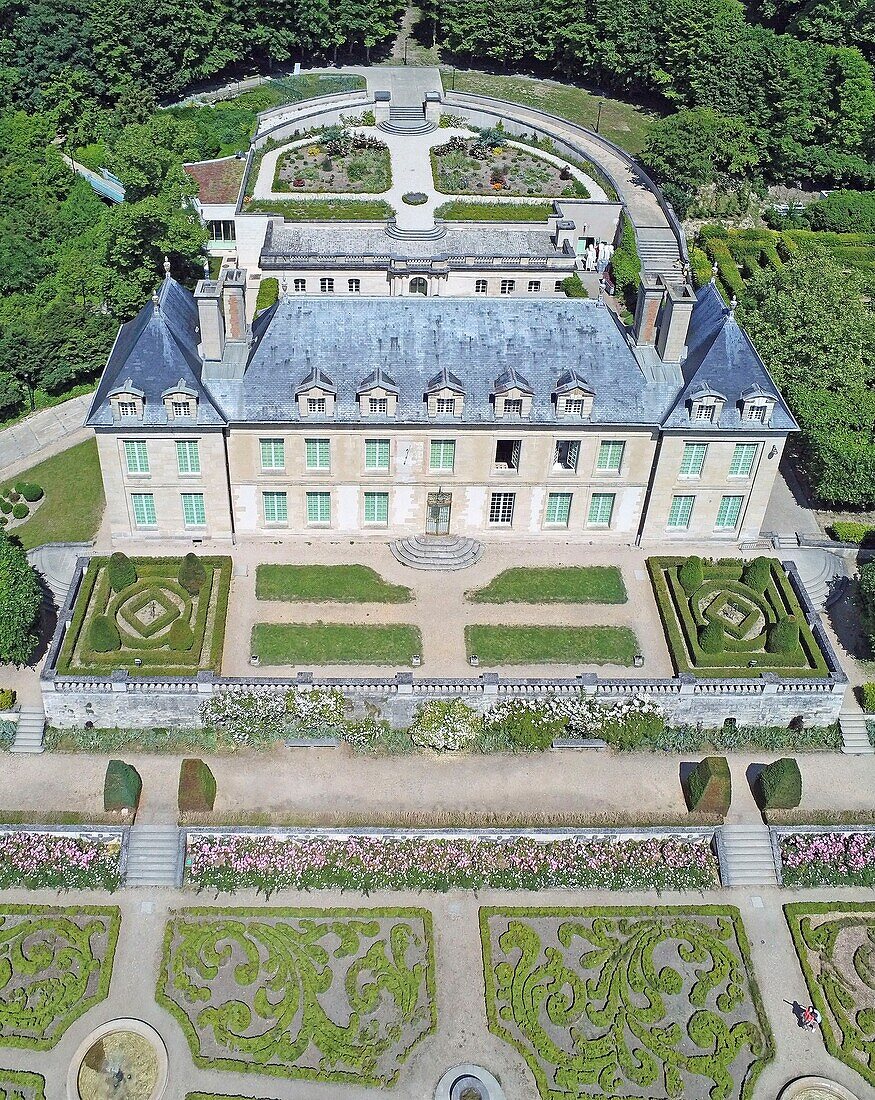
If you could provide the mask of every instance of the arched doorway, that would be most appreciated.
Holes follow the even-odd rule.
[[[409,293],[412,295],[418,295],[427,296],[428,292],[428,285],[427,280],[423,277],[416,277],[411,279],[409,285]]]

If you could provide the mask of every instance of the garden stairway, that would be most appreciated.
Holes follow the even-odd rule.
[[[720,871],[722,884],[729,887],[742,886],[777,886],[777,877],[769,829],[763,822],[749,821],[724,825],[722,831],[722,859]]]
[[[390,551],[397,560],[408,567],[425,570],[452,571],[467,568],[479,560],[483,552],[482,545],[475,540],[463,537],[443,536],[416,536],[395,541],[389,544]]]
[[[180,886],[181,872],[179,856],[179,845],[180,831],[176,825],[144,824],[134,824],[129,832],[125,885],[131,887],[176,887]]]
[[[867,730],[867,715],[857,711],[842,711],[839,716],[839,722],[842,739],[842,753],[857,755],[875,755],[875,750]]]
[[[42,709],[22,708],[18,714],[15,739],[10,749],[11,753],[20,753],[39,754],[44,751],[43,738],[46,720],[45,714]]]
[[[390,107],[388,120],[379,123],[379,129],[389,133],[408,135],[419,135],[432,132],[438,128],[433,121],[427,120],[423,107]]]

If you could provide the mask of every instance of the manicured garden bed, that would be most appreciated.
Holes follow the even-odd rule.
[[[68,907],[0,905],[0,961],[0,1045],[42,1050],[52,1049],[77,1019],[106,998],[109,989],[120,922],[119,910],[114,907]]]
[[[251,652],[259,657],[261,663],[268,665],[312,665],[335,664],[387,665],[409,665],[413,655],[422,653],[421,634],[415,626],[404,624],[379,626],[320,623],[281,624],[257,623],[252,629]]]
[[[509,908],[484,906],[479,913],[489,1029],[520,1052],[534,1075],[541,1100],[580,1095],[580,1084],[589,1083],[588,1096],[640,1096],[694,1100],[749,1100],[762,1067],[774,1056],[774,1043],[752,970],[748,943],[738,909],[727,906],[677,907]]]
[[[526,197],[566,197],[589,198],[589,191],[567,165],[559,166],[532,151],[509,143],[494,131],[489,131],[494,140],[451,138],[447,144],[431,149],[432,176],[435,188],[439,193],[451,195],[502,195]]]
[[[285,909],[263,907],[252,909],[191,908],[173,914],[167,925],[156,999],[180,1023],[198,1067],[382,1088],[392,1086],[412,1049],[437,1026],[431,915],[415,908]]]
[[[119,589],[112,586],[108,558],[96,557],[91,559],[77,596],[71,624],[66,632],[57,663],[59,674],[108,674],[115,668],[126,668],[131,675],[152,676],[191,675],[202,669],[220,672],[230,583],[231,561],[229,557],[205,557],[196,559],[203,568],[203,580],[196,593],[185,588],[181,571],[184,558],[132,558],[133,580]]]
[[[274,200],[258,199],[245,204],[245,212],[281,215],[287,221],[384,221],[394,215],[395,211],[392,206],[383,200],[325,199],[278,199]]]
[[[828,668],[783,567],[776,559],[763,559],[765,584],[747,580],[752,563],[736,559],[702,560],[694,578],[680,576],[692,559],[662,557],[648,559],[648,568],[675,669],[710,678],[759,676],[762,671],[785,677],[828,676]],[[778,624],[790,627],[790,643],[778,642]]]
[[[12,832],[0,832],[0,889],[19,888],[35,889],[46,888],[58,890],[94,888],[113,891],[121,884],[120,853],[120,838],[107,834],[100,839],[61,834],[39,833],[30,831]]]
[[[782,865],[783,886],[798,888],[829,886],[875,887],[875,829],[860,831],[850,829],[811,833],[787,834],[781,836],[779,842]]]
[[[871,1085],[875,1086],[873,982],[873,944],[875,940],[875,903],[804,902],[785,905],[785,913],[812,1002],[822,1016],[820,1030],[827,1052],[857,1072]]]
[[[398,603],[411,601],[410,589],[387,582],[374,570],[367,566],[355,565],[322,566],[318,565],[276,565],[262,564],[256,568],[256,595],[258,600],[279,601]]]
[[[92,438],[74,446],[30,468],[14,480],[39,485],[45,494],[37,510],[15,529],[15,534],[26,550],[51,542],[86,542],[94,537],[100,524],[105,502],[102,477],[100,470],[96,441]]]
[[[272,190],[276,192],[322,192],[379,194],[389,190],[392,178],[390,154],[385,144],[373,138],[366,139],[367,144],[360,138],[346,135],[334,142],[315,139],[312,143],[291,149],[278,158]]]
[[[269,895],[279,889],[302,890],[336,888],[368,893],[379,890],[520,889],[710,889],[718,884],[718,865],[707,839],[613,840],[588,834],[547,841],[512,836],[505,839],[467,836],[453,838],[362,836],[348,837],[219,834],[189,836],[185,881],[191,886],[225,892],[251,888]]]
[[[501,603],[513,602],[536,603],[625,603],[628,597],[620,570],[613,566],[544,568],[520,567],[506,570],[499,574],[485,587],[468,593],[467,598],[474,602]]]
[[[45,1100],[45,1079],[42,1075],[24,1071],[0,1069],[0,1096],[5,1100]]]
[[[473,200],[456,199],[445,202],[435,209],[435,217],[448,221],[503,222],[546,222],[553,211],[553,203],[503,202],[490,203]]]
[[[467,656],[478,655],[481,665],[492,666],[500,665],[560,663],[565,664],[613,664],[631,666],[639,649],[635,634],[628,627],[600,626],[571,627],[559,626],[504,626],[470,625],[465,627]]]

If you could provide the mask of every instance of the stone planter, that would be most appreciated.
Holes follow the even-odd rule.
[[[260,659],[258,655],[252,654],[249,659],[250,665],[254,667],[258,667],[260,663]]]

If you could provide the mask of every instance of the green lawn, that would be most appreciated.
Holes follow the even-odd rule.
[[[637,639],[629,628],[609,626],[565,627],[547,626],[496,626],[474,625],[465,627],[466,652],[468,656],[479,655],[481,665],[487,666],[554,663],[571,664],[614,664],[632,666],[635,654],[639,651]]]
[[[413,654],[422,652],[421,634],[413,625],[354,625],[321,623],[307,624],[279,624],[257,623],[252,630],[251,652],[258,655],[264,665],[320,665],[324,664],[409,665]]]
[[[620,570],[612,565],[583,567],[532,568],[522,567],[506,570],[495,577],[486,587],[467,593],[468,600],[475,602],[502,603],[514,602],[531,603],[599,603],[612,604],[625,603],[628,597]]]
[[[400,603],[411,601],[411,589],[388,583],[370,567],[358,565],[325,566],[315,565],[300,566],[263,564],[258,566],[256,576],[256,595],[259,600],[287,601]]]
[[[545,222],[554,209],[552,201],[536,203],[525,202],[513,203],[491,203],[472,200],[450,200],[437,207],[434,216],[449,221],[490,221]]]
[[[245,212],[282,215],[286,221],[333,220],[376,221],[386,220],[395,213],[394,207],[383,200],[326,199],[318,200],[294,199],[284,200],[255,199],[246,204]]]
[[[550,80],[542,80],[521,76],[506,76],[466,70],[451,72],[445,70],[441,73],[444,88],[490,96],[541,109],[594,130],[601,102],[600,133],[633,154],[640,152],[644,144],[650,124],[658,116],[654,112],[621,100],[596,96],[584,89]]]
[[[36,483],[45,491],[45,499],[30,520],[15,529],[14,533],[26,550],[50,542],[84,542],[94,538],[101,522],[105,501],[96,441],[92,438],[40,463],[11,480]]]

